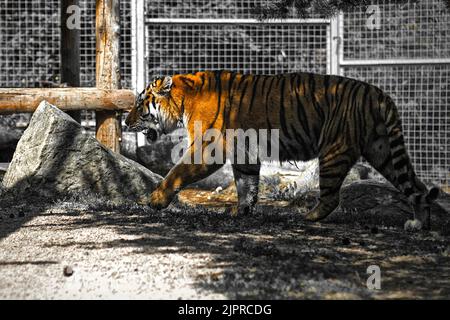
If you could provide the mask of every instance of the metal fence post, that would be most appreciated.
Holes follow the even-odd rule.
[[[330,23],[330,27],[329,42],[330,43],[329,50],[329,69],[329,73],[335,75],[340,75],[340,55],[342,48],[341,49],[342,38],[340,32],[340,24],[342,20],[341,17],[341,13],[331,19]]]
[[[146,50],[145,45],[146,45],[145,32],[145,4],[144,0],[136,0],[131,2],[132,26],[132,83],[134,92],[138,94],[145,86],[146,79],[145,78],[146,74],[145,57]],[[136,135],[137,147],[142,146],[146,144],[146,139],[144,134],[139,131]]]

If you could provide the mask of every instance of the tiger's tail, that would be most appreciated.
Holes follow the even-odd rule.
[[[430,221],[429,206],[439,195],[439,188],[433,187],[429,191],[416,175],[405,146],[401,122],[396,105],[389,96],[384,95],[380,104],[381,115],[386,126],[388,136],[389,146],[395,179],[394,185],[403,193],[407,196],[410,202],[414,206],[415,212],[415,219],[418,219],[425,227],[429,227]],[[427,211],[426,215],[423,211]]]

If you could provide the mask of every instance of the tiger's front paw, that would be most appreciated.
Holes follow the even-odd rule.
[[[168,196],[165,192],[162,191],[157,189],[148,196],[144,196],[138,199],[137,203],[141,205],[146,205],[150,206],[150,207],[158,210],[166,208],[170,203],[172,199],[172,198]]]
[[[157,189],[151,193],[150,197],[150,201],[149,205],[153,208],[159,210],[168,207],[171,202],[173,197],[171,197],[165,192]]]
[[[233,218],[237,216],[239,217],[252,215],[256,213],[256,209],[255,206],[245,205],[238,205],[234,206],[229,209],[229,212]]]
[[[407,220],[404,225],[404,230],[408,232],[416,232],[422,230],[423,226],[422,222],[419,220],[416,219],[412,220]]]
[[[319,207],[317,207],[313,209],[305,214],[303,214],[305,219],[305,220],[309,221],[314,222],[318,221],[326,217],[326,215],[324,215],[320,212]]]

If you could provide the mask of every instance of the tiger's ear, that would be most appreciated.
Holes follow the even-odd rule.
[[[169,95],[172,85],[172,77],[168,76],[165,76],[156,88],[154,88],[154,93],[157,95],[164,97],[168,95]]]

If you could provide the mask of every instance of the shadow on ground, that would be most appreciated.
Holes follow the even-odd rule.
[[[373,298],[450,298],[450,260],[448,227],[450,218],[436,206],[432,231],[421,232],[413,234],[404,232],[402,226],[407,217],[402,214],[386,217],[379,209],[374,216],[373,211],[359,212],[341,209],[321,223],[305,223],[291,206],[269,205],[263,201],[255,216],[231,217],[226,211],[205,207],[193,207],[179,202],[163,211],[157,212],[147,208],[136,206],[120,207],[104,203],[98,199],[79,198],[51,203],[43,203],[36,199],[23,203],[6,203],[4,198],[0,203],[3,209],[0,232],[2,238],[22,227],[36,215],[55,216],[56,223],[47,222],[42,229],[74,230],[97,227],[113,228],[118,236],[113,240],[84,241],[80,239],[73,239],[57,244],[49,242],[47,246],[57,246],[64,250],[79,248],[92,251],[99,249],[127,247],[132,249],[133,254],[151,256],[157,254],[183,254],[188,255],[205,254],[211,257],[195,270],[188,271],[194,280],[193,285],[201,292],[213,292],[228,298],[258,299]],[[381,290],[368,290],[366,284],[369,265],[378,265],[381,270]],[[0,267],[10,262],[0,260]],[[43,263],[31,260],[24,263]]]

